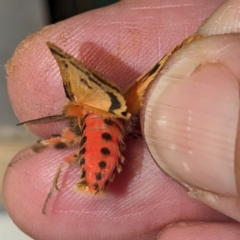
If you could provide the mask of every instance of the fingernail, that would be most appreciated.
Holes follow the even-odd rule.
[[[155,86],[145,108],[144,133],[150,151],[157,164],[168,174],[183,185],[190,189],[191,188],[205,189],[212,192],[231,196],[237,195],[234,171],[234,155],[239,104],[238,83],[234,75],[224,64],[216,63],[207,63],[195,68],[191,74],[180,77],[171,73],[164,74]]]
[[[204,203],[210,207],[215,209],[215,210],[219,211],[237,221],[240,221],[240,210],[238,202],[238,200],[234,197],[225,196],[217,194],[207,191],[196,189],[192,188],[194,189],[189,189],[188,194],[191,197],[199,200]]]
[[[229,1],[224,1],[222,5],[207,19],[206,19],[200,27],[198,31],[198,34],[208,35],[212,35],[230,33],[238,33],[239,31],[239,25],[234,23],[239,22],[235,20],[240,18],[239,17],[239,0],[227,0]]]

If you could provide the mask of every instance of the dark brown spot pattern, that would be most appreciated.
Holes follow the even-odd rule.
[[[106,156],[110,155],[110,151],[107,147],[103,147],[102,149],[101,147],[101,153]]]
[[[84,146],[85,142],[86,144],[87,138],[86,136],[85,136],[81,139],[80,146],[80,147]]]
[[[112,126],[113,125],[113,121],[109,119],[104,119],[104,123],[107,125]]]
[[[81,166],[85,164],[85,158],[82,158],[79,163],[80,167]]]
[[[101,180],[102,178],[102,174],[100,172],[95,174],[96,176],[96,180]]]
[[[86,150],[86,148],[82,148],[79,153],[81,155],[85,154]]]
[[[101,136],[103,140],[107,141],[111,141],[112,139],[111,133],[110,135],[108,132],[104,132],[104,134],[103,132]]]
[[[107,166],[106,162],[102,160],[102,162],[101,160],[98,164],[101,169],[103,169]]]
[[[83,168],[82,171],[82,173],[81,178],[85,178],[86,176],[86,172]]]

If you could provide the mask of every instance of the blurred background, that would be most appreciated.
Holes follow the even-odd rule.
[[[8,164],[14,155],[21,149],[33,143],[37,138],[29,133],[22,127],[18,128],[14,126],[18,121],[13,112],[8,99],[6,78],[6,74],[4,66],[11,57],[18,44],[28,35],[37,31],[46,25],[63,20],[77,14],[85,12],[96,8],[103,7],[118,1],[116,0],[34,0],[1,0],[0,3],[0,82],[0,163],[0,239],[9,240],[24,240],[31,239],[17,228],[11,220],[5,210],[2,199],[2,185],[4,173]]]

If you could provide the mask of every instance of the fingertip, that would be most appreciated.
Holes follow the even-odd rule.
[[[236,61],[240,56],[240,52],[235,47],[240,44],[232,35],[223,37],[218,36],[199,40],[176,53],[163,71],[150,96],[146,106],[146,112],[144,126],[145,137],[150,151],[158,165],[173,178],[189,189],[193,187],[203,189],[207,189],[213,192],[230,196],[236,196],[236,181],[234,173],[234,153],[236,130],[238,115],[238,106],[237,104],[239,96],[238,89],[238,69],[239,60]],[[228,57],[231,55],[234,61],[230,62]],[[224,48],[227,46],[236,45],[234,48]]]

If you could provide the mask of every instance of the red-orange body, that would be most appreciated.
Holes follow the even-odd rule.
[[[115,172],[121,172],[121,164],[124,160],[122,153],[123,149],[123,121],[117,119],[111,118],[107,119],[93,114],[89,114],[85,119],[83,124],[82,135],[82,139],[80,143],[79,160],[79,165],[81,169],[81,179],[77,186],[79,188],[83,187],[84,190],[87,186],[89,192],[95,193],[101,191],[102,191],[106,188],[106,184],[114,178]]]

